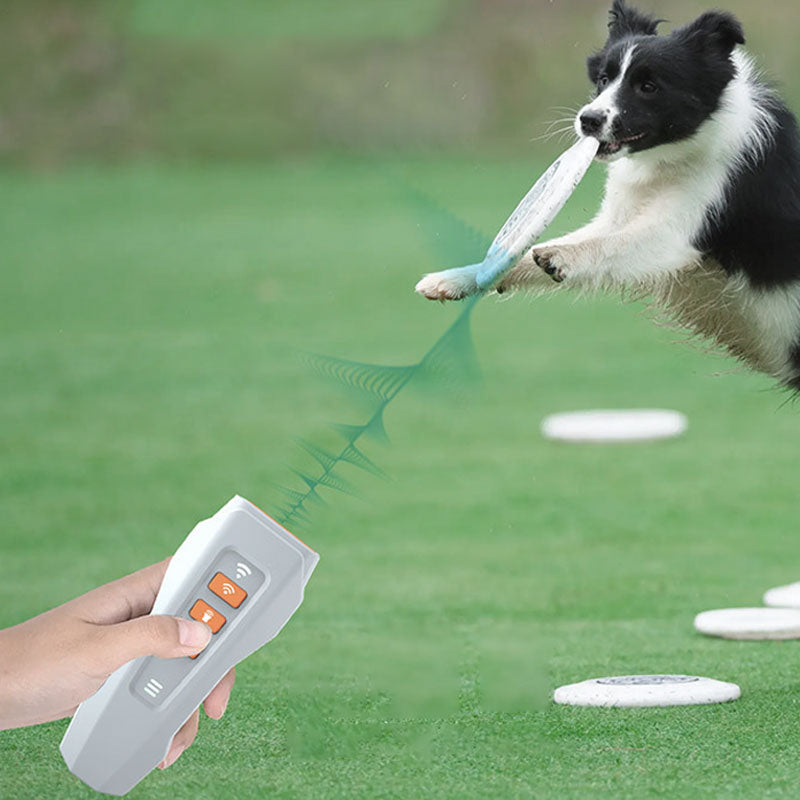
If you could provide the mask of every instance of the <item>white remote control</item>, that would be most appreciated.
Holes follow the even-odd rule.
[[[124,795],[164,759],[173,736],[230,668],[275,637],[302,602],[306,584],[320,556],[245,499],[236,496],[212,517],[199,523],[180,546],[171,561],[151,613],[191,617],[208,624],[214,633],[209,644],[198,656],[170,659],[148,656],[131,661],[112,674],[101,688],[78,708],[61,743],[61,752],[70,770],[93,789],[112,795]]]

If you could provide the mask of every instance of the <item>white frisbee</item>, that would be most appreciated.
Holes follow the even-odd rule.
[[[771,607],[794,608],[800,609],[800,581],[768,590],[765,594],[763,600],[764,604]]]
[[[738,699],[742,693],[738,685],[703,677],[680,675],[634,675],[591,679],[583,682],[559,687],[553,695],[556,704],[580,706],[628,708],[639,707],[660,707],[722,703]]]
[[[784,608],[734,608],[708,611],[698,614],[694,622],[695,629],[706,635],[739,640],[784,640],[800,638],[800,609]]]
[[[542,435],[548,439],[568,442],[589,443],[605,443],[651,441],[676,437],[684,433],[688,427],[688,421],[685,415],[671,410],[594,410],[557,414],[546,417],[541,424]]]
[[[580,139],[554,162],[520,202],[494,239],[476,277],[476,282],[481,289],[486,289],[495,284],[505,272],[515,265],[523,254],[529,250],[553,221],[574,191],[588,170],[600,147],[600,140],[590,137]]]
[[[591,137],[581,139],[561,155],[536,182],[515,209],[493,241],[481,262],[426,275],[417,284],[414,290],[430,299],[459,299],[486,291],[498,283],[506,272],[513,268],[554,220],[588,170],[600,147],[600,141]]]

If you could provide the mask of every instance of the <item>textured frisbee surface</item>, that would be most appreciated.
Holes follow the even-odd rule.
[[[490,247],[484,262],[480,265],[476,280],[479,288],[486,289],[495,284],[505,272],[515,265],[523,254],[529,250],[556,217],[588,170],[600,146],[600,141],[590,136],[581,139],[558,158],[525,196],[503,226]]]
[[[431,300],[460,299],[486,291],[498,283],[504,274],[513,268],[550,225],[569,198],[587,171],[598,151],[601,142],[591,137],[584,137],[562,154],[538,180],[517,206],[498,233],[481,262],[426,275],[417,283],[415,290]]]
[[[774,588],[767,591],[764,596],[763,601],[766,606],[788,608],[795,608],[800,609],[800,582]]]
[[[650,410],[595,410],[557,414],[546,417],[541,424],[541,430],[544,437],[553,440],[572,442],[609,443],[620,442],[648,441],[672,438],[682,434],[687,430],[688,422],[686,416],[676,411],[654,409]]]
[[[590,679],[584,682],[559,687],[554,694],[554,700],[557,704],[579,706],[628,708],[639,707],[659,707],[721,703],[738,699],[742,693],[738,685],[703,677],[680,675],[633,675]]]
[[[745,640],[783,640],[800,638],[800,609],[784,608],[733,608],[708,611],[698,614],[694,622],[695,628],[703,634],[730,639]]]

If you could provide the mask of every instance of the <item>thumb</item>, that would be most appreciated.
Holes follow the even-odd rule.
[[[120,666],[138,657],[152,655],[161,658],[174,658],[195,655],[201,651],[208,645],[212,634],[211,630],[206,624],[189,619],[162,615],[146,615],[117,624],[102,626],[97,647],[99,659],[104,668],[110,673]]]

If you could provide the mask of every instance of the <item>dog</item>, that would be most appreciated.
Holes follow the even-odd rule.
[[[498,293],[554,285],[584,289],[614,289],[650,300],[675,323],[713,341],[756,370],[766,373],[794,391],[800,390],[800,135],[796,118],[774,90],[759,75],[752,60],[740,46],[746,42],[742,26],[732,14],[713,10],[667,34],[659,34],[660,21],[617,0],[611,8],[608,41],[587,60],[589,80],[596,87],[593,99],[579,111],[574,124],[578,137],[592,136],[601,142],[596,158],[609,166],[604,197],[599,213],[588,225],[563,237],[535,246],[494,288]],[[479,290],[456,269],[423,277],[416,290],[432,300],[460,299]]]

